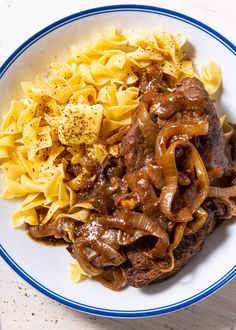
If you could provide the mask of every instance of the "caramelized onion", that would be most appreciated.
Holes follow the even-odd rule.
[[[188,186],[191,182],[190,178],[185,174],[182,172],[178,171],[178,181],[179,185],[184,186]]]
[[[131,224],[127,218],[126,214],[128,214],[128,212],[124,212],[126,213],[119,213],[125,217],[118,217],[104,216],[100,218],[98,220],[100,224],[104,226],[105,225],[109,228],[117,228],[122,230],[128,232],[132,233],[133,229]]]
[[[149,115],[145,104],[143,103],[141,103],[139,107],[138,115],[137,120],[139,127],[146,142],[149,147],[154,148],[155,146],[157,136],[158,132],[158,128],[157,124],[152,121]]]
[[[84,242],[77,239],[72,248],[72,252],[74,257],[78,262],[79,264],[86,274],[87,274],[91,277],[99,275],[103,273],[105,271],[103,270],[93,266],[87,259],[87,257],[85,253],[84,248],[87,244],[87,242]]]
[[[233,203],[230,199],[225,197],[222,197],[217,199],[221,200],[219,201],[221,202],[227,207],[227,211],[225,215],[221,218],[226,219],[227,219],[231,218],[236,215],[236,207],[235,203]]]
[[[172,143],[166,152],[163,158],[162,165],[163,174],[164,180],[164,187],[162,190],[160,197],[160,207],[165,216],[172,221],[182,222],[191,221],[193,217],[192,218],[192,213],[196,211],[200,206],[208,195],[209,183],[207,173],[205,167],[201,158],[198,152],[195,148],[190,142],[184,141],[177,141]],[[188,148],[193,160],[194,165],[197,177],[197,181],[199,188],[199,193],[197,197],[192,202],[192,204],[181,209],[175,213],[172,212],[172,204],[177,190],[178,182],[178,173],[175,160],[175,151],[177,147]]]
[[[107,274],[105,273],[97,277],[98,281],[104,286],[114,291],[119,291],[125,283],[125,281],[121,270],[119,269],[121,268],[114,268]],[[106,278],[110,275],[114,278],[112,279]],[[108,274],[111,273],[112,271],[112,274]]]
[[[120,245],[127,246],[133,243],[140,238],[148,235],[148,233],[142,230],[134,230],[134,233],[131,235],[125,232],[120,237],[119,241]]]
[[[118,228],[128,233],[128,234],[132,233],[133,229],[139,230],[139,234],[142,234],[144,231],[146,236],[148,234],[158,238],[158,241],[155,247],[149,252],[155,257],[159,257],[164,255],[166,251],[169,244],[169,237],[165,229],[156,222],[155,222],[147,216],[143,214],[134,212],[125,212],[124,214],[120,213],[120,217],[102,217],[98,222],[102,224],[114,228]],[[136,237],[140,236],[136,234]]]
[[[127,219],[115,217],[104,217],[98,220],[98,221],[104,225],[110,227],[105,232],[102,237],[103,240],[108,242],[109,244],[116,245],[121,246],[119,245],[125,246],[129,245],[133,243],[139,238],[147,235],[147,232],[133,228]]]
[[[175,228],[174,239],[172,243],[170,245],[170,250],[173,250],[177,248],[181,241],[182,240],[186,225],[186,223],[179,223],[177,224],[176,224]]]
[[[155,258],[162,257],[166,253],[169,243],[169,237],[166,231],[157,223],[152,220],[148,217],[142,214],[132,212],[128,213],[125,213],[123,218],[111,217],[103,217],[97,220],[98,227],[94,229],[94,232],[92,236],[86,232],[86,228],[90,230],[91,226],[86,227],[86,224],[81,232],[82,237],[77,238],[72,253],[77,260],[84,271],[91,276],[95,276],[102,273],[104,267],[113,266],[119,266],[125,261],[125,257],[118,252],[119,244],[130,244],[142,236],[151,235],[157,237],[158,241],[153,249],[148,252]],[[118,228],[124,232],[122,236],[120,231],[115,234],[112,232],[108,232],[107,235],[99,236],[100,234],[99,229],[106,227],[111,228]],[[87,246],[98,254],[91,263],[86,253]],[[108,240],[112,237],[112,241]]]
[[[169,236],[163,227],[162,228],[159,224],[143,214],[135,213],[134,212],[129,215],[129,223],[135,228],[145,231],[151,235],[154,236],[158,237],[158,241],[155,246],[150,252],[150,253],[154,258],[157,257],[161,257],[165,254],[169,244]]]
[[[224,197],[228,198],[231,197],[235,197],[236,195],[236,185],[232,186],[224,188],[218,187],[214,187],[210,186],[209,189],[208,197],[215,197],[219,198]]]
[[[156,188],[161,189],[163,185],[163,180],[162,176],[161,167],[150,163],[148,164],[147,165],[147,173],[152,183]]]
[[[90,276],[96,276],[104,272],[104,267],[113,266],[118,266],[124,262],[126,258],[122,255],[114,248],[110,245],[98,239],[99,238],[89,241],[83,238],[82,239],[78,238],[75,243],[76,248],[74,247],[72,252],[74,257],[76,258],[80,265],[83,270]],[[91,261],[91,251],[87,256],[88,247],[96,252]]]
[[[87,246],[86,245],[83,249],[83,251],[86,256],[86,260],[88,260],[90,262],[94,260],[95,258],[99,256],[99,255],[96,251],[91,248]]]
[[[40,238],[47,237],[55,235],[57,230],[56,229],[56,223],[55,221],[53,222],[49,222],[45,224],[41,224],[34,226],[29,226],[28,229],[28,233],[30,237],[35,238]]]
[[[167,253],[168,259],[169,257],[170,262],[166,261],[161,261],[157,263],[158,267],[158,268],[162,273],[166,273],[170,272],[174,269],[175,263],[174,255],[172,251],[170,251]]]
[[[40,224],[35,226],[29,226],[28,229],[28,233],[31,237],[36,239],[41,238],[53,236],[57,238],[63,238],[67,236],[69,231],[74,231],[74,230],[79,224],[79,222],[73,219],[63,218],[61,218],[57,221],[58,220],[50,221],[44,224]]]
[[[110,145],[116,144],[116,143],[120,142],[123,137],[126,133],[130,127],[131,126],[125,126],[121,127],[118,131],[119,132],[117,132],[108,138],[107,138],[105,142]]]
[[[114,246],[118,246],[119,247],[120,245],[125,246],[127,246],[133,243],[138,239],[141,237],[148,235],[147,232],[146,232],[139,230],[134,229],[132,234],[130,231],[130,233],[123,231],[119,229],[113,229],[115,228],[111,229],[106,230],[106,231],[102,237],[103,240]],[[125,229],[122,225],[123,229],[124,231]],[[118,225],[117,228],[119,225],[118,223]]]
[[[109,244],[108,244],[101,240],[97,238],[89,242],[89,244],[94,250],[100,254],[101,254],[103,261],[102,267],[113,266],[118,266],[123,263],[126,259],[126,258],[117,251],[118,250],[114,248]]]
[[[105,240],[109,240],[111,244],[115,244],[124,245],[124,246],[129,245],[133,243],[139,238],[148,235],[147,231],[137,229],[131,224],[130,219],[127,215],[127,213],[120,213],[120,216],[124,216],[123,218],[119,217],[103,217],[99,219],[99,223],[103,225],[110,227],[108,228],[113,228],[112,232],[108,231],[102,236],[103,240],[105,235]],[[115,231],[114,228],[118,229],[119,229],[119,231]]]
[[[186,139],[191,139],[193,136],[206,135],[208,131],[208,126],[209,126],[207,121],[201,121],[197,123],[170,123],[163,127],[159,133],[156,140],[155,148],[155,152],[156,160],[158,165],[161,165],[161,161],[167,149],[168,141],[174,136],[185,136],[188,138]]]
[[[73,245],[72,251],[72,255],[76,258],[83,269],[87,273],[91,276],[95,276],[102,273],[104,271],[103,267],[114,266],[118,266],[126,260],[125,256],[119,253],[119,244],[109,244],[101,238],[104,233],[105,229],[97,219],[86,223],[80,228],[79,236],[76,239]]]
[[[190,235],[195,233],[199,231],[206,221],[208,217],[208,213],[201,207],[199,207],[199,208],[194,214],[194,220],[188,223],[185,229],[184,234],[186,235]]]

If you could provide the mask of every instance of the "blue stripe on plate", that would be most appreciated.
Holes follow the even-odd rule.
[[[63,304],[75,309],[85,312],[102,316],[122,318],[128,318],[147,317],[172,312],[193,304],[200,300],[205,298],[220,288],[229,281],[236,275],[236,265],[226,274],[220,279],[204,290],[193,296],[174,304],[152,309],[140,310],[113,310],[100,308],[83,304],[66,298],[50,290],[38,282],[23,270],[9,255],[2,245],[0,245],[0,254],[5,261],[9,264],[12,269],[31,285],[47,296]],[[29,47],[44,36],[54,30],[73,21],[78,20],[82,18],[109,12],[128,11],[135,11],[153,13],[174,18],[196,27],[201,30],[210,35],[224,46],[235,55],[236,53],[236,46],[219,33],[208,26],[188,16],[170,10],[157,7],[141,5],[126,5],[118,5],[101,7],[87,10],[66,17],[46,27],[31,37],[12,53],[0,68],[0,79],[14,61]]]

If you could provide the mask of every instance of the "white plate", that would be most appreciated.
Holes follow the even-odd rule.
[[[10,225],[10,214],[20,205],[15,201],[8,201],[0,200],[0,229],[1,255],[15,271],[33,286],[48,296],[66,305],[79,310],[99,315],[113,317],[145,317],[174,311],[189,305],[209,295],[226,283],[236,274],[236,258],[235,249],[236,227],[235,221],[225,221],[207,240],[202,251],[178,274],[165,282],[140,289],[130,287],[118,293],[108,290],[95,281],[89,280],[76,284],[70,282],[68,266],[71,258],[65,247],[48,247],[34,242],[28,238],[23,230],[13,230]],[[190,49],[196,60],[198,67],[207,63],[212,59],[220,65],[223,77],[223,92],[220,99],[216,105],[219,113],[226,112],[231,120],[236,122],[235,97],[236,75],[231,73],[236,64],[235,55],[235,46],[218,33],[207,26],[187,16],[164,9],[137,5],[119,5],[92,9],[69,16],[49,26],[36,34],[19,47],[0,68],[0,84],[1,96],[0,103],[1,115],[7,111],[11,99],[20,97],[20,81],[34,79],[36,73],[44,73],[51,61],[59,60],[68,55],[68,50],[70,46],[88,39],[97,31],[103,31],[107,26],[112,24],[120,28],[146,28],[153,30],[160,28],[176,33],[180,32],[186,35],[191,45]]]

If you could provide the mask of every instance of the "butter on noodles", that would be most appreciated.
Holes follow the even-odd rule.
[[[132,114],[139,104],[139,90],[135,85],[138,79],[138,71],[154,62],[176,82],[186,76],[196,76],[191,60],[186,57],[183,48],[186,40],[182,34],[173,35],[164,31],[151,32],[147,30],[138,30],[134,29],[119,32],[113,26],[107,30],[107,36],[98,34],[93,44],[87,44],[82,47],[72,46],[71,51],[71,57],[64,62],[51,63],[49,78],[45,79],[37,75],[34,82],[30,81],[22,82],[21,86],[25,95],[23,99],[12,101],[8,112],[2,121],[0,136],[0,154],[1,168],[6,184],[2,197],[7,199],[19,197],[24,198],[21,208],[12,214],[12,227],[18,227],[26,223],[33,225],[50,221],[65,216],[85,222],[89,216],[91,205],[77,204],[76,186],[66,171],[68,163],[77,164],[81,163],[85,155],[92,157],[101,163],[108,153],[116,154],[118,150],[117,145],[106,145],[103,141],[119,128],[130,124]],[[215,93],[221,82],[220,68],[212,61],[208,66],[203,67],[201,79],[209,93]],[[78,189],[80,175],[90,177],[88,171],[83,167],[76,180]],[[79,268],[74,263],[73,270]]]

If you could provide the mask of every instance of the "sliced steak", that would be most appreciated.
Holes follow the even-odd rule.
[[[175,92],[171,93],[156,93],[152,92],[144,94],[142,99],[145,104],[149,106],[150,117],[155,118],[159,128],[160,129],[170,122],[192,122],[207,119],[209,122],[209,130],[207,136],[202,136],[192,140],[199,152],[203,160],[207,170],[217,167],[221,167],[227,176],[232,170],[233,166],[229,156],[220,121],[217,115],[213,104],[204,88],[203,84],[197,78],[186,78],[178,84]],[[204,203],[204,206],[208,213],[208,219],[202,228],[195,234],[188,236],[184,236],[178,247],[174,250],[175,264],[173,271],[166,273],[160,272],[156,262],[148,257],[145,253],[147,246],[142,247],[142,239],[139,240],[139,245],[135,244],[127,249],[126,253],[128,260],[124,265],[123,269],[123,273],[128,283],[133,286],[138,287],[143,287],[153,282],[160,281],[173,275],[187,264],[201,249],[205,239],[214,229],[220,221],[219,217],[225,214],[224,205],[212,200]],[[122,144],[124,157],[130,169],[138,170],[146,165],[148,161],[145,145],[145,141],[140,132],[136,124],[135,124],[123,139]],[[229,180],[224,175],[221,179],[221,185]]]
[[[148,163],[153,162],[154,156],[154,150],[148,148],[146,143],[143,137],[140,128],[136,122],[129,130],[126,134],[122,140],[121,145],[121,154],[124,158],[125,164],[128,172],[130,171],[134,172],[139,170],[144,167]]]
[[[82,194],[80,195],[79,202],[83,202],[85,201],[91,203],[97,212],[102,215],[108,215],[113,213],[115,209],[115,200],[117,195],[127,193],[128,186],[125,180],[121,179],[124,175],[125,169],[123,158],[120,156],[116,156],[108,155],[100,166],[97,171],[97,177],[92,187]]]
[[[207,115],[209,124],[208,134],[205,136],[197,137],[195,140],[195,144],[203,160],[207,170],[209,170],[215,167],[220,167],[227,172],[232,169],[233,166],[230,160],[226,146],[226,142],[223,133],[222,127],[220,121],[213,104],[208,95],[202,83],[198,79],[194,78],[184,78],[178,86],[178,90],[184,93],[186,100],[195,102],[199,102],[202,106],[203,111]]]
[[[163,78],[163,74],[162,70],[159,69],[157,65],[151,65],[146,68],[145,68],[140,71],[139,84],[140,93],[142,94],[146,92],[153,91],[161,91],[166,90],[167,85],[168,84],[164,82]]]
[[[124,265],[122,270],[127,283],[135,287],[144,287],[151,283],[161,281],[176,274],[180,270],[201,250],[205,240],[220,222],[217,213],[220,207],[223,208],[223,205],[217,205],[217,206],[210,202],[206,202],[204,206],[208,213],[208,218],[203,227],[195,234],[184,236],[178,247],[174,250],[175,264],[174,269],[170,272],[166,273],[162,273],[159,269],[156,262],[148,257],[145,253],[146,246],[143,246],[141,239],[138,245],[131,247],[126,253],[128,260]]]

